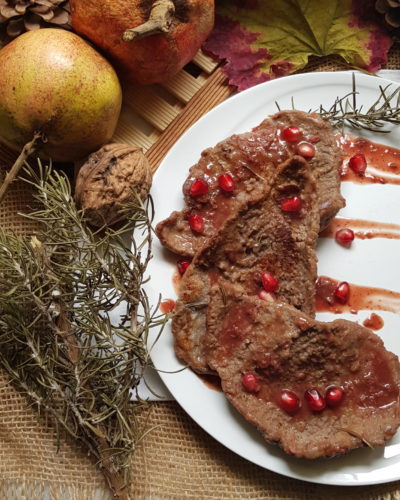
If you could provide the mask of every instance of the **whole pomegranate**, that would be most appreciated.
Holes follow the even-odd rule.
[[[111,59],[122,76],[129,81],[145,85],[153,83],[159,83],[169,79],[191,60],[213,27],[214,19],[214,0],[70,0],[72,20],[72,25],[75,31],[87,37]]]
[[[79,36],[64,30],[48,28],[28,32],[20,36],[0,50],[0,140],[13,149],[20,151],[24,144],[31,140],[35,132],[40,132],[46,139],[40,151],[41,155],[49,157],[56,161],[67,162],[77,160],[98,149],[112,137],[121,109],[122,94],[118,77],[110,64]]]

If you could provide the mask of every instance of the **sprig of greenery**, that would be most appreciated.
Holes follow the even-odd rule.
[[[135,418],[131,396],[142,377],[143,368],[150,363],[145,341],[151,328],[163,329],[167,317],[158,313],[158,304],[151,306],[143,287],[146,280],[146,269],[151,256],[153,206],[150,198],[145,205],[138,197],[127,225],[117,230],[107,227],[94,231],[86,222],[83,213],[76,208],[68,179],[65,175],[39,165],[39,171],[27,170],[26,181],[34,187],[41,209],[27,215],[39,227],[38,231],[32,236],[15,236],[0,228],[0,363],[18,387],[24,391],[37,406],[52,415],[58,426],[83,443],[96,459],[116,497],[123,499],[128,498],[128,473],[131,456],[141,432]],[[124,245],[123,234],[134,226],[135,230],[132,251]],[[123,304],[124,314],[115,318],[115,309]]]
[[[386,124],[400,125],[400,87],[392,88],[392,84],[389,84],[384,87],[379,86],[379,95],[375,102],[365,111],[363,105],[358,106],[357,99],[359,92],[356,86],[356,78],[354,72],[352,75],[352,90],[343,97],[336,97],[334,103],[329,108],[325,108],[322,104],[316,109],[311,109],[307,111],[310,113],[316,113],[331,124],[334,128],[343,130],[346,125],[356,130],[364,129],[372,132],[385,133],[390,133],[391,129],[385,128]],[[295,105],[295,100],[292,96],[291,105],[293,110],[297,109]],[[281,108],[276,100],[275,105],[280,112]]]
[[[352,91],[343,97],[337,97],[334,103],[330,108],[326,109],[321,104],[314,112],[319,113],[321,117],[330,122],[333,127],[343,129],[346,124],[354,129],[362,129],[374,132],[383,133],[387,133],[391,131],[384,127],[388,124],[400,124],[400,87],[392,88],[391,83],[385,87],[379,86],[379,95],[376,101],[365,111],[362,105],[358,106],[357,99],[358,93],[355,74],[353,72],[352,79]]]

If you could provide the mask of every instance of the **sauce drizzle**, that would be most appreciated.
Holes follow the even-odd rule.
[[[334,238],[337,231],[343,228],[351,228],[354,232],[354,236],[359,239],[385,238],[390,239],[400,239],[400,225],[388,223],[377,222],[359,219],[341,218],[335,218],[324,231],[320,233],[320,237],[330,238]]]
[[[341,177],[342,181],[349,181],[360,184],[371,184],[375,183],[400,185],[400,149],[393,148],[385,145],[373,142],[361,137],[356,137],[349,135],[339,135],[338,140],[339,144],[344,154],[341,172]],[[367,162],[367,169],[364,176],[360,176],[353,172],[348,166],[348,162],[349,158],[358,153],[364,154]]]
[[[350,294],[348,304],[341,304],[334,300],[334,290],[340,281],[324,276],[320,276],[316,283],[316,297],[315,295],[316,309],[319,312],[331,312],[337,314],[347,312],[355,314],[360,310],[378,310],[396,313],[400,313],[400,293],[393,291],[380,288],[364,286],[350,283]]]
[[[384,326],[384,322],[381,316],[380,316],[375,313],[371,313],[370,317],[364,320],[363,325],[367,328],[374,330],[379,330]]]

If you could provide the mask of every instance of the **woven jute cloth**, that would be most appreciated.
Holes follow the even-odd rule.
[[[131,496],[136,499],[252,499],[273,499],[320,500],[341,499],[368,500],[400,500],[400,482],[364,487],[335,487],[316,485],[283,477],[246,461],[225,448],[202,430],[173,402],[159,402],[150,404],[150,410],[144,410],[141,419],[147,419],[147,425],[154,430],[138,445],[133,462]],[[58,450],[55,430],[49,422],[28,405],[24,396],[16,391],[6,376],[0,372],[0,499],[51,499],[102,500],[111,498],[101,474],[82,448],[67,437]],[[15,182],[0,207],[0,224],[18,233],[29,233],[34,231],[28,220],[18,215],[32,205],[32,194],[27,186],[20,182]],[[340,58],[313,59],[304,71],[329,71],[348,69]],[[0,177],[13,161],[13,155],[0,146]],[[387,69],[400,69],[400,49],[394,48],[391,53]]]

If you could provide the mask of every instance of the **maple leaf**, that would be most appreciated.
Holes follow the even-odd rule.
[[[223,69],[229,78],[229,83],[242,90],[265,81],[289,74],[304,67],[307,63],[310,55],[321,56],[337,54],[341,56],[350,66],[372,72],[377,71],[387,60],[387,55],[393,41],[381,24],[372,0],[272,0],[220,0],[217,4],[217,12],[215,28],[203,46],[204,50],[226,62]]]

